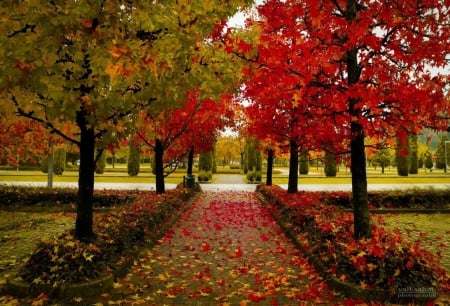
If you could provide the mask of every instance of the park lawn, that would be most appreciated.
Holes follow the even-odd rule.
[[[155,183],[155,175],[148,173],[144,173],[137,176],[130,176],[125,172],[108,172],[104,174],[95,174],[95,182],[128,183]],[[0,182],[18,182],[22,181],[35,182],[46,182],[48,178],[46,174],[39,171],[0,171]],[[53,175],[53,182],[78,182],[78,173],[75,171],[67,171],[60,175]],[[165,178],[165,183],[180,183],[183,179],[183,175],[179,173],[175,173]]]
[[[407,177],[400,177],[390,173],[383,175],[379,173],[373,174],[368,172],[368,184],[450,184],[450,174],[438,173],[422,173],[415,175],[411,175]],[[141,173],[137,176],[128,176],[125,169],[123,172],[106,172],[103,174],[95,174],[95,182],[128,183],[155,183],[155,176],[148,172]],[[47,182],[47,174],[37,171],[24,171],[0,171],[0,184],[3,182],[17,182],[21,181],[36,182]],[[339,173],[337,177],[326,177],[322,174],[313,174],[309,175],[301,175],[298,180],[299,184],[351,184],[351,175]],[[75,171],[66,171],[61,175],[53,175],[54,182],[77,182],[79,174]],[[175,172],[165,178],[165,183],[173,183],[177,184],[183,181],[184,173],[179,172]],[[289,176],[277,174],[273,176],[273,184],[287,184]],[[265,175],[263,175],[263,183],[265,180]],[[214,179],[218,176],[214,176],[212,183],[214,183]]]

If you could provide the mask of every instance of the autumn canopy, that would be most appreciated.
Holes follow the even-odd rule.
[[[256,6],[257,14],[248,20],[246,29],[231,29],[226,21],[238,11],[250,7],[251,0],[168,1],[0,1],[0,92],[2,129],[9,130],[17,115],[35,122],[52,134],[77,146],[80,152],[79,197],[75,236],[81,239],[93,239],[92,200],[95,164],[104,149],[118,144],[125,139],[133,139],[153,150],[157,161],[157,192],[164,192],[163,164],[180,155],[208,148],[219,130],[233,121],[232,102],[246,100],[246,133],[255,136],[266,146],[291,152],[291,171],[288,192],[297,192],[297,156],[310,150],[325,150],[334,156],[350,152],[356,237],[370,237],[364,141],[366,137],[383,140],[390,137],[403,138],[424,128],[447,129],[450,107],[445,87],[449,79],[436,71],[448,65],[450,0],[400,1],[326,0],[268,0]]]

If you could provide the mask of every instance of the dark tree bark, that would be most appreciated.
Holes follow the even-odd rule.
[[[371,236],[370,217],[368,203],[367,181],[366,174],[366,165],[364,141],[364,136],[363,127],[359,124],[353,121],[351,124],[352,137],[351,144],[351,161],[352,183],[353,206],[354,220],[354,235],[356,239]]]
[[[194,152],[194,146],[191,146],[190,150],[189,151],[188,157],[187,174],[188,176],[192,176],[193,174],[193,170]]]
[[[291,139],[290,144],[290,156],[289,169],[288,188],[287,192],[292,194],[293,193],[297,193],[298,191],[298,159],[299,161],[298,154],[298,148],[295,141]]]
[[[155,156],[155,160],[156,192],[157,194],[161,194],[165,193],[164,169],[163,161],[164,149],[164,148],[160,139],[156,139],[155,142],[154,152]]]
[[[272,173],[273,167],[274,153],[272,149],[270,149],[268,150],[267,163],[267,169],[266,180],[266,184],[267,186],[271,186],[272,184]]]
[[[90,240],[95,238],[95,234],[93,230],[93,201],[94,179],[95,163],[94,159],[95,149],[95,138],[94,129],[87,123],[85,112],[82,110],[77,112],[77,124],[80,129],[80,143],[79,147],[80,151],[80,162],[78,188],[78,197],[77,214],[75,228],[75,238],[81,240]]]

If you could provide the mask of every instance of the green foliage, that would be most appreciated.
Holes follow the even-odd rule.
[[[430,151],[426,151],[424,155],[424,164],[425,168],[431,170],[433,167],[433,162],[432,153]]]
[[[384,168],[389,166],[392,158],[389,148],[382,148],[378,149],[375,154],[375,155],[372,160],[372,164],[376,167],[376,166],[380,166],[382,169],[382,173],[384,173]]]
[[[10,186],[0,186],[0,197],[2,200],[0,204],[0,208],[7,210],[15,210],[19,211],[26,210],[38,210],[44,208],[59,210],[59,209],[72,210],[77,202],[77,191],[71,188],[65,189],[42,188]],[[94,207],[112,207],[118,205],[124,205],[129,203],[134,200],[136,196],[135,192],[125,191],[95,190],[93,199]]]
[[[337,173],[336,157],[335,154],[329,153],[331,152],[326,151],[325,154],[324,163],[324,171],[326,176],[329,177],[335,177]]]
[[[102,151],[102,152],[96,163],[95,170],[96,173],[99,174],[103,174],[105,170],[106,164],[106,151]]]
[[[260,172],[262,169],[262,152],[258,149],[259,143],[257,140],[249,138],[246,139],[245,150],[245,161],[244,172],[246,175],[249,171],[253,172],[258,171]]]
[[[398,137],[396,139],[396,160],[397,172],[399,176],[408,176],[410,165],[409,151],[409,147],[407,139],[403,139]]]
[[[385,191],[374,191],[368,193],[368,199],[371,207],[385,209],[391,208],[420,209],[448,209],[450,204],[450,190],[430,189],[409,189],[407,190]],[[334,192],[332,198],[328,193],[324,192],[320,198],[321,201],[326,204],[346,208],[352,210],[351,193],[347,192]]]
[[[198,173],[197,178],[199,182],[207,182],[212,180],[212,171],[205,171],[203,170]]]
[[[198,165],[200,173],[201,172],[213,172],[213,167],[214,155],[213,151],[206,151],[208,152],[204,152],[200,153],[199,158],[199,165]]]
[[[64,173],[66,162],[66,150],[62,148],[58,148],[54,153],[54,161],[53,170],[55,174],[60,175]]]
[[[415,134],[411,134],[408,139],[409,149],[410,164],[409,173],[412,174],[417,174],[418,172],[419,167],[418,154],[418,136]]]
[[[247,181],[252,182],[261,182],[262,178],[261,173],[260,171],[249,171],[246,176],[247,180]]]
[[[308,174],[309,170],[309,159],[307,151],[306,153],[301,153],[299,157],[299,174],[304,175]]]
[[[140,148],[139,144],[133,141],[130,141],[129,147],[128,162],[127,167],[129,176],[136,176],[139,174],[140,168]]]
[[[450,164],[450,143],[444,143],[449,140],[448,139],[447,135],[444,134],[440,139],[436,152],[437,157],[436,162],[436,168],[439,169],[444,169],[447,160],[447,165]],[[447,156],[445,156],[445,152],[447,152]]]
[[[59,175],[63,174],[64,171],[66,167],[66,150],[62,148],[57,148],[53,153],[53,173]],[[43,173],[48,173],[49,161],[50,155],[49,157],[41,161],[41,169]]]

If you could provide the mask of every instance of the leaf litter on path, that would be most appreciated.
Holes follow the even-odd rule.
[[[112,292],[101,297],[107,304],[129,305],[134,304],[157,305],[243,305],[260,304],[265,305],[334,304],[338,299],[314,269],[287,238],[266,209],[257,200],[253,193],[239,192],[217,192],[203,194],[185,213],[171,231],[167,232],[155,247],[136,260],[127,276],[117,281]]]

